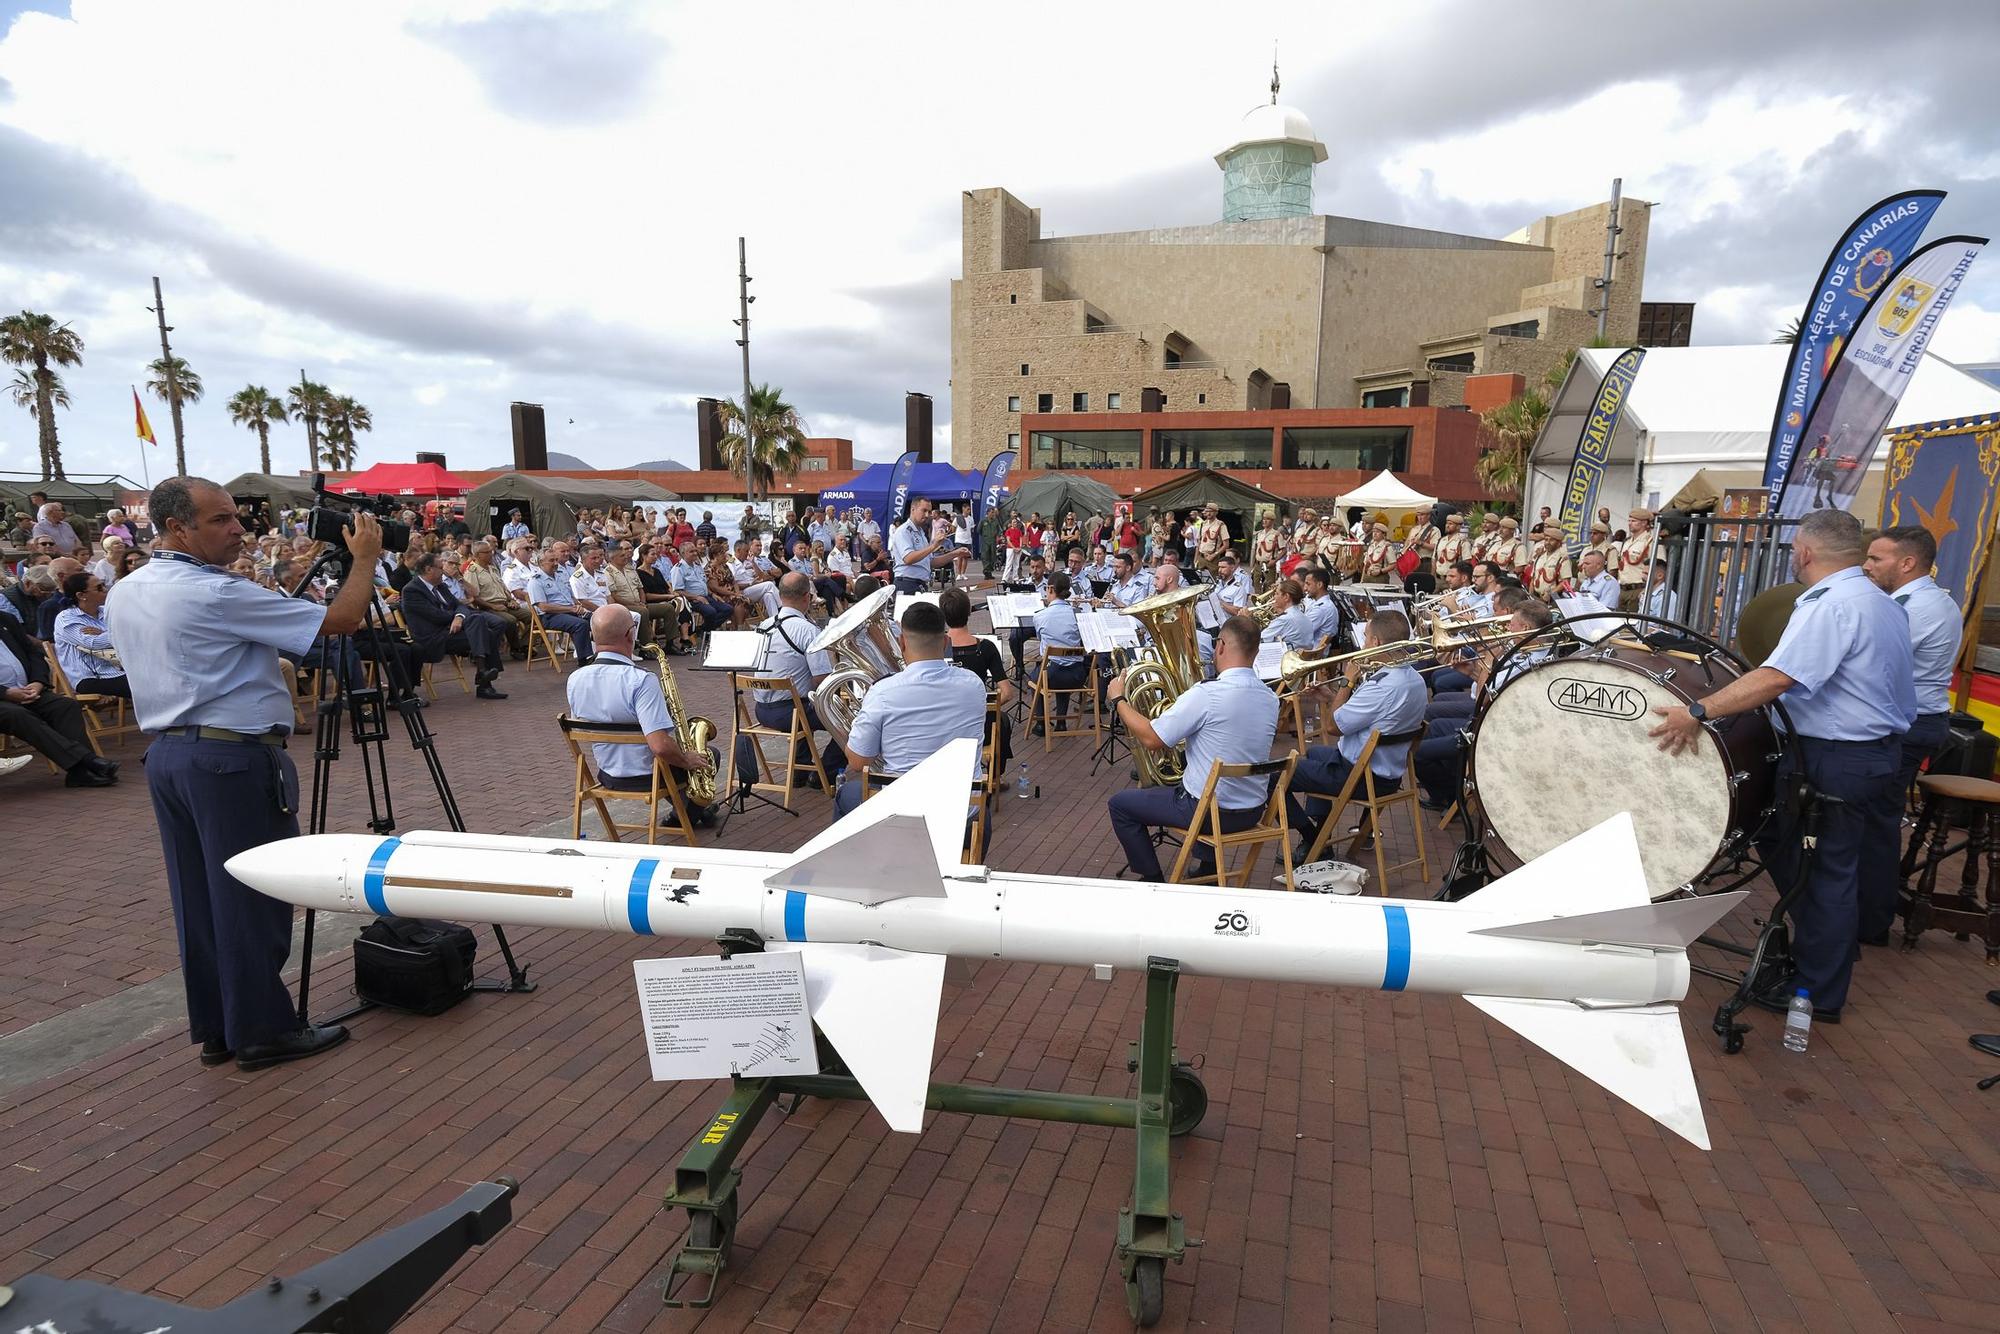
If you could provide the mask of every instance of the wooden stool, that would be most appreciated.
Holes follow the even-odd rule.
[[[1923,804],[1900,869],[1905,886],[1913,870],[1921,869],[1917,885],[1901,893],[1905,948],[1912,947],[1925,929],[1945,929],[1963,938],[1977,931],[1984,939],[1987,966],[2000,965],[2000,823],[2000,783],[1962,775],[1926,775],[1917,780]],[[1962,849],[1964,856],[1957,891],[1940,893],[1936,887],[1939,866]],[[1961,816],[1967,823],[1967,838],[1958,845],[1949,845],[1951,830]],[[1987,869],[1984,902],[1979,895],[1979,874],[1982,857]]]

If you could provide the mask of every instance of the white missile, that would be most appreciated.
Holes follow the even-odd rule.
[[[1676,1006],[1689,988],[1688,945],[1747,895],[1739,893],[1652,902],[1629,815],[1622,813],[1461,901],[1401,900],[1016,874],[959,861],[974,743],[955,741],[797,851],[784,853],[425,832],[402,836],[320,835],[273,842],[230,859],[229,872],[259,892],[312,909],[711,939],[734,927],[755,930],[770,948],[802,953],[812,1016],[893,1129],[920,1131],[946,957],[1143,969],[1152,956],[1176,959],[1183,973],[1391,991],[1455,993],[1703,1149],[1709,1143]]]

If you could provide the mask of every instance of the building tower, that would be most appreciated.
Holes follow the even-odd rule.
[[[1311,215],[1313,207],[1313,170],[1328,157],[1327,148],[1316,138],[1308,118],[1298,109],[1278,103],[1279,76],[1274,62],[1270,103],[1257,105],[1243,117],[1236,142],[1214,158],[1224,174],[1224,216],[1226,222]]]

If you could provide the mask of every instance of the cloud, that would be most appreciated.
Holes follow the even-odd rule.
[[[490,103],[516,119],[564,127],[587,126],[616,120],[640,109],[647,101],[655,76],[667,54],[669,44],[615,9],[586,15],[507,11],[474,21],[411,27],[411,31],[456,56],[476,75]]]

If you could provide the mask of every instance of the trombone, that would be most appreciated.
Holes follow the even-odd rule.
[[[1456,666],[1468,651],[1476,655],[1489,655],[1506,645],[1540,632],[1536,630],[1500,630],[1513,617],[1504,615],[1447,625],[1441,622],[1431,634],[1316,659],[1308,658],[1297,650],[1287,650],[1280,662],[1280,682],[1283,689],[1293,690],[1330,671],[1344,671],[1350,664],[1361,663],[1370,671],[1434,660],[1417,669],[1421,674]]]

